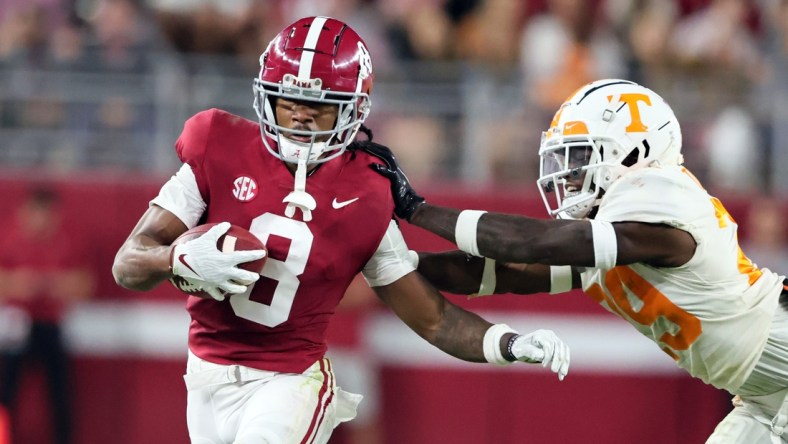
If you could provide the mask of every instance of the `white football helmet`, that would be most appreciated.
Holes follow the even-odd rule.
[[[656,167],[683,164],[682,139],[679,123],[669,105],[654,91],[627,80],[605,79],[587,84],[574,93],[557,111],[548,130],[543,133],[539,151],[540,159],[540,177],[537,182],[542,197],[551,217],[574,219],[585,218],[598,203],[602,192],[610,187],[612,183],[628,172],[647,167]]]

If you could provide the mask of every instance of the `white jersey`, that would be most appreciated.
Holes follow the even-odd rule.
[[[646,168],[626,175],[613,184],[602,199],[595,219],[610,222],[632,221],[670,225],[690,233],[698,245],[692,260],[679,268],[658,268],[639,263],[607,269],[588,268],[581,276],[584,290],[611,312],[625,319],[658,345],[692,375],[716,387],[735,392],[749,376],[764,349],[781,290],[783,277],[763,268],[758,268],[742,253],[737,240],[737,225],[719,201],[708,194],[691,174],[684,167]]]

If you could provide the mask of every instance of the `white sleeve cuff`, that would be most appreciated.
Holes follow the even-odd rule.
[[[196,226],[206,209],[206,205],[200,193],[195,176],[191,168],[188,164],[184,164],[174,176],[173,176],[163,185],[158,194],[149,204],[156,205],[172,213],[182,221],[189,229]]]
[[[370,287],[376,287],[388,285],[394,282],[409,273],[416,270],[409,253],[408,248],[400,231],[395,221],[392,220],[378,248],[373,256],[364,267],[362,271],[362,275]]]

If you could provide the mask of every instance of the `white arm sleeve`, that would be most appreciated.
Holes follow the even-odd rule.
[[[183,164],[179,171],[166,182],[162,187],[158,195],[149,204],[154,204],[172,213],[176,216],[190,229],[196,226],[206,208],[206,205],[199,191],[196,179],[192,170],[188,164]]]
[[[371,259],[367,263],[362,270],[362,274],[370,287],[375,287],[388,285],[416,269],[408,257],[408,248],[400,231],[395,221],[392,220],[378,248]]]

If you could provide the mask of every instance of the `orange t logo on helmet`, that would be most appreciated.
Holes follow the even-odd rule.
[[[648,128],[641,120],[640,110],[638,106],[638,102],[643,102],[647,105],[651,106],[651,100],[648,95],[640,93],[624,93],[620,95],[619,100],[627,104],[630,112],[631,122],[625,129],[626,132],[647,132]],[[613,95],[607,97],[608,101],[612,101]]]

